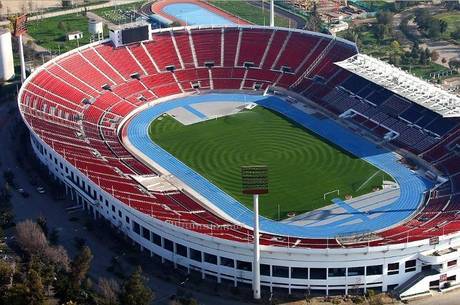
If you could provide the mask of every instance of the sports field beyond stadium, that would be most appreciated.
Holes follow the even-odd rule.
[[[335,191],[324,201],[324,194],[332,190],[340,190],[340,197],[349,194],[355,197],[372,191],[375,186],[382,186],[382,179],[391,180],[389,176],[370,164],[344,151],[338,147],[322,139],[301,126],[270,110],[260,107],[249,110],[244,110],[236,114],[185,126],[170,116],[155,120],[150,127],[149,134],[154,141],[189,166],[248,207],[252,206],[251,197],[242,195],[240,169],[241,165],[267,165],[269,169],[270,193],[261,197],[260,211],[263,216],[278,220],[278,204],[280,208],[280,217],[285,218],[289,212],[302,213],[316,209],[331,203],[332,196],[339,197]]]
[[[341,217],[334,217],[325,222],[329,210],[322,210],[316,221],[302,222],[291,224],[275,221],[262,217],[260,223],[262,232],[309,238],[326,237],[334,237],[338,235],[367,232],[380,230],[396,224],[406,219],[415,212],[423,201],[425,191],[432,187],[431,183],[398,162],[399,158],[395,153],[380,147],[359,135],[343,127],[333,120],[316,114],[311,111],[305,111],[277,97],[237,93],[218,94],[214,93],[176,98],[156,104],[139,112],[129,120],[123,132],[125,146],[137,156],[153,166],[159,172],[177,177],[182,183],[180,187],[191,193],[205,203],[232,218],[237,222],[253,226],[253,213],[250,209],[175,157],[150,138],[149,129],[153,121],[166,113],[182,108],[190,109],[190,113],[199,111],[193,115],[211,117],[202,106],[206,103],[220,104],[230,102],[257,103],[260,110],[235,115],[226,119],[232,121],[246,115],[262,116],[284,126],[289,130],[310,141],[317,141],[316,147],[323,145],[331,152],[340,151],[337,147],[356,156],[356,160],[361,159],[389,174],[400,186],[400,195],[384,205],[377,205],[365,210],[358,210],[341,201],[334,200],[334,206],[343,210]],[[327,157],[324,165],[329,171],[323,173],[324,180],[326,176],[334,182],[333,169],[335,174],[347,175],[347,171],[355,171],[355,167],[349,167],[346,172],[340,164],[333,165],[332,157]],[[211,153],[203,150],[221,149],[220,146],[213,147],[211,143],[204,147],[194,148],[196,154]],[[233,163],[238,165],[237,172],[241,163],[246,164],[245,155],[229,154],[234,158]],[[291,192],[298,191],[290,184],[283,195],[287,198]],[[335,145],[324,143],[303,128],[307,129]],[[344,152],[340,152],[342,160],[353,159]],[[282,210],[288,210],[283,207],[284,197],[280,194]],[[285,164],[289,159],[289,155],[283,156]],[[290,177],[292,183],[297,183],[296,179]],[[314,159],[309,164],[315,164],[318,160]],[[277,155],[277,152],[271,152],[267,155]],[[308,192],[306,185],[300,188]],[[274,201],[275,212],[278,203]],[[196,128],[192,124],[186,128]],[[271,189],[276,181],[271,181]],[[280,176],[287,175],[285,170]],[[201,126],[213,123],[209,121]],[[215,161],[219,159],[216,152]],[[365,174],[357,180],[364,179]],[[282,149],[286,155],[288,150]],[[292,160],[299,157],[293,155]],[[331,195],[330,200],[337,196]],[[182,143],[175,143],[180,147]],[[271,134],[265,131],[266,136]],[[275,113],[265,112],[270,110]],[[245,132],[251,133],[250,129]],[[296,145],[290,144],[291,148]]]

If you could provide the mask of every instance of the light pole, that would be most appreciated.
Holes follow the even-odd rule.
[[[254,231],[253,260],[253,266],[252,270],[253,274],[253,295],[254,299],[261,299],[260,270],[260,254],[259,231],[259,195],[268,193],[268,170],[267,166],[241,166],[242,184],[242,188],[243,194],[253,195],[254,222],[253,233]]]

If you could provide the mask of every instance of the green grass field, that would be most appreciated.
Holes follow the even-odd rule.
[[[89,43],[90,39],[90,35],[88,31],[88,21],[87,17],[80,14],[70,14],[66,15],[53,17],[35,21],[30,21],[28,24],[28,33],[35,39],[38,44],[51,51],[56,52],[60,49],[61,53],[75,48],[79,45],[83,45]],[[83,38],[78,41],[66,41],[66,33],[73,31],[83,31]]]
[[[186,126],[171,117],[166,116],[152,122],[149,131],[151,139],[222,189],[249,207],[252,207],[251,197],[241,195],[240,166],[266,164],[269,168],[269,180],[270,194],[261,196],[260,210],[261,214],[272,219],[278,219],[278,205],[280,205],[280,217],[285,219],[288,212],[302,213],[330,204],[331,195],[328,201],[323,201],[323,193],[338,189],[342,198],[346,193],[355,196],[370,192],[374,186],[381,185],[383,177],[390,179],[386,174],[379,173],[364,187],[357,192],[358,187],[379,170],[368,163],[349,154],[291,121],[267,109],[256,107],[255,109],[230,116]]]
[[[262,8],[250,4],[246,1],[219,0],[210,0],[209,3],[221,9],[255,24],[260,25],[269,25],[270,19],[270,14],[268,10],[262,10]],[[275,16],[275,25],[283,27],[289,27],[289,20],[286,18],[278,16]]]
[[[456,11],[452,11],[450,12],[446,12],[434,15],[433,17],[440,20],[446,21],[448,25],[447,30],[443,35],[443,38],[449,39],[450,37],[450,33],[454,31],[459,28],[460,28],[460,12]]]

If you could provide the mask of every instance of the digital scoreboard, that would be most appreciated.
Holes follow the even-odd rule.
[[[148,25],[147,25],[139,27],[124,29],[121,32],[122,45],[123,44],[128,44],[143,41],[148,40],[150,35],[149,34],[150,30]]]

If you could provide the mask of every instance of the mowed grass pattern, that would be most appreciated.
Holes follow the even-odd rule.
[[[323,193],[339,188],[342,198],[346,193],[355,196],[370,192],[374,186],[381,185],[384,173],[379,173],[357,193],[357,188],[379,170],[366,162],[351,155],[293,122],[271,111],[261,107],[234,115],[185,126],[167,115],[152,122],[149,132],[152,140],[226,192],[252,209],[252,198],[241,193],[240,165],[269,165],[269,194],[260,197],[260,211],[263,216],[278,220],[278,205],[280,205],[280,217],[285,219],[288,212],[302,213],[330,204],[330,199],[337,196],[330,196],[327,201],[323,201]]]

